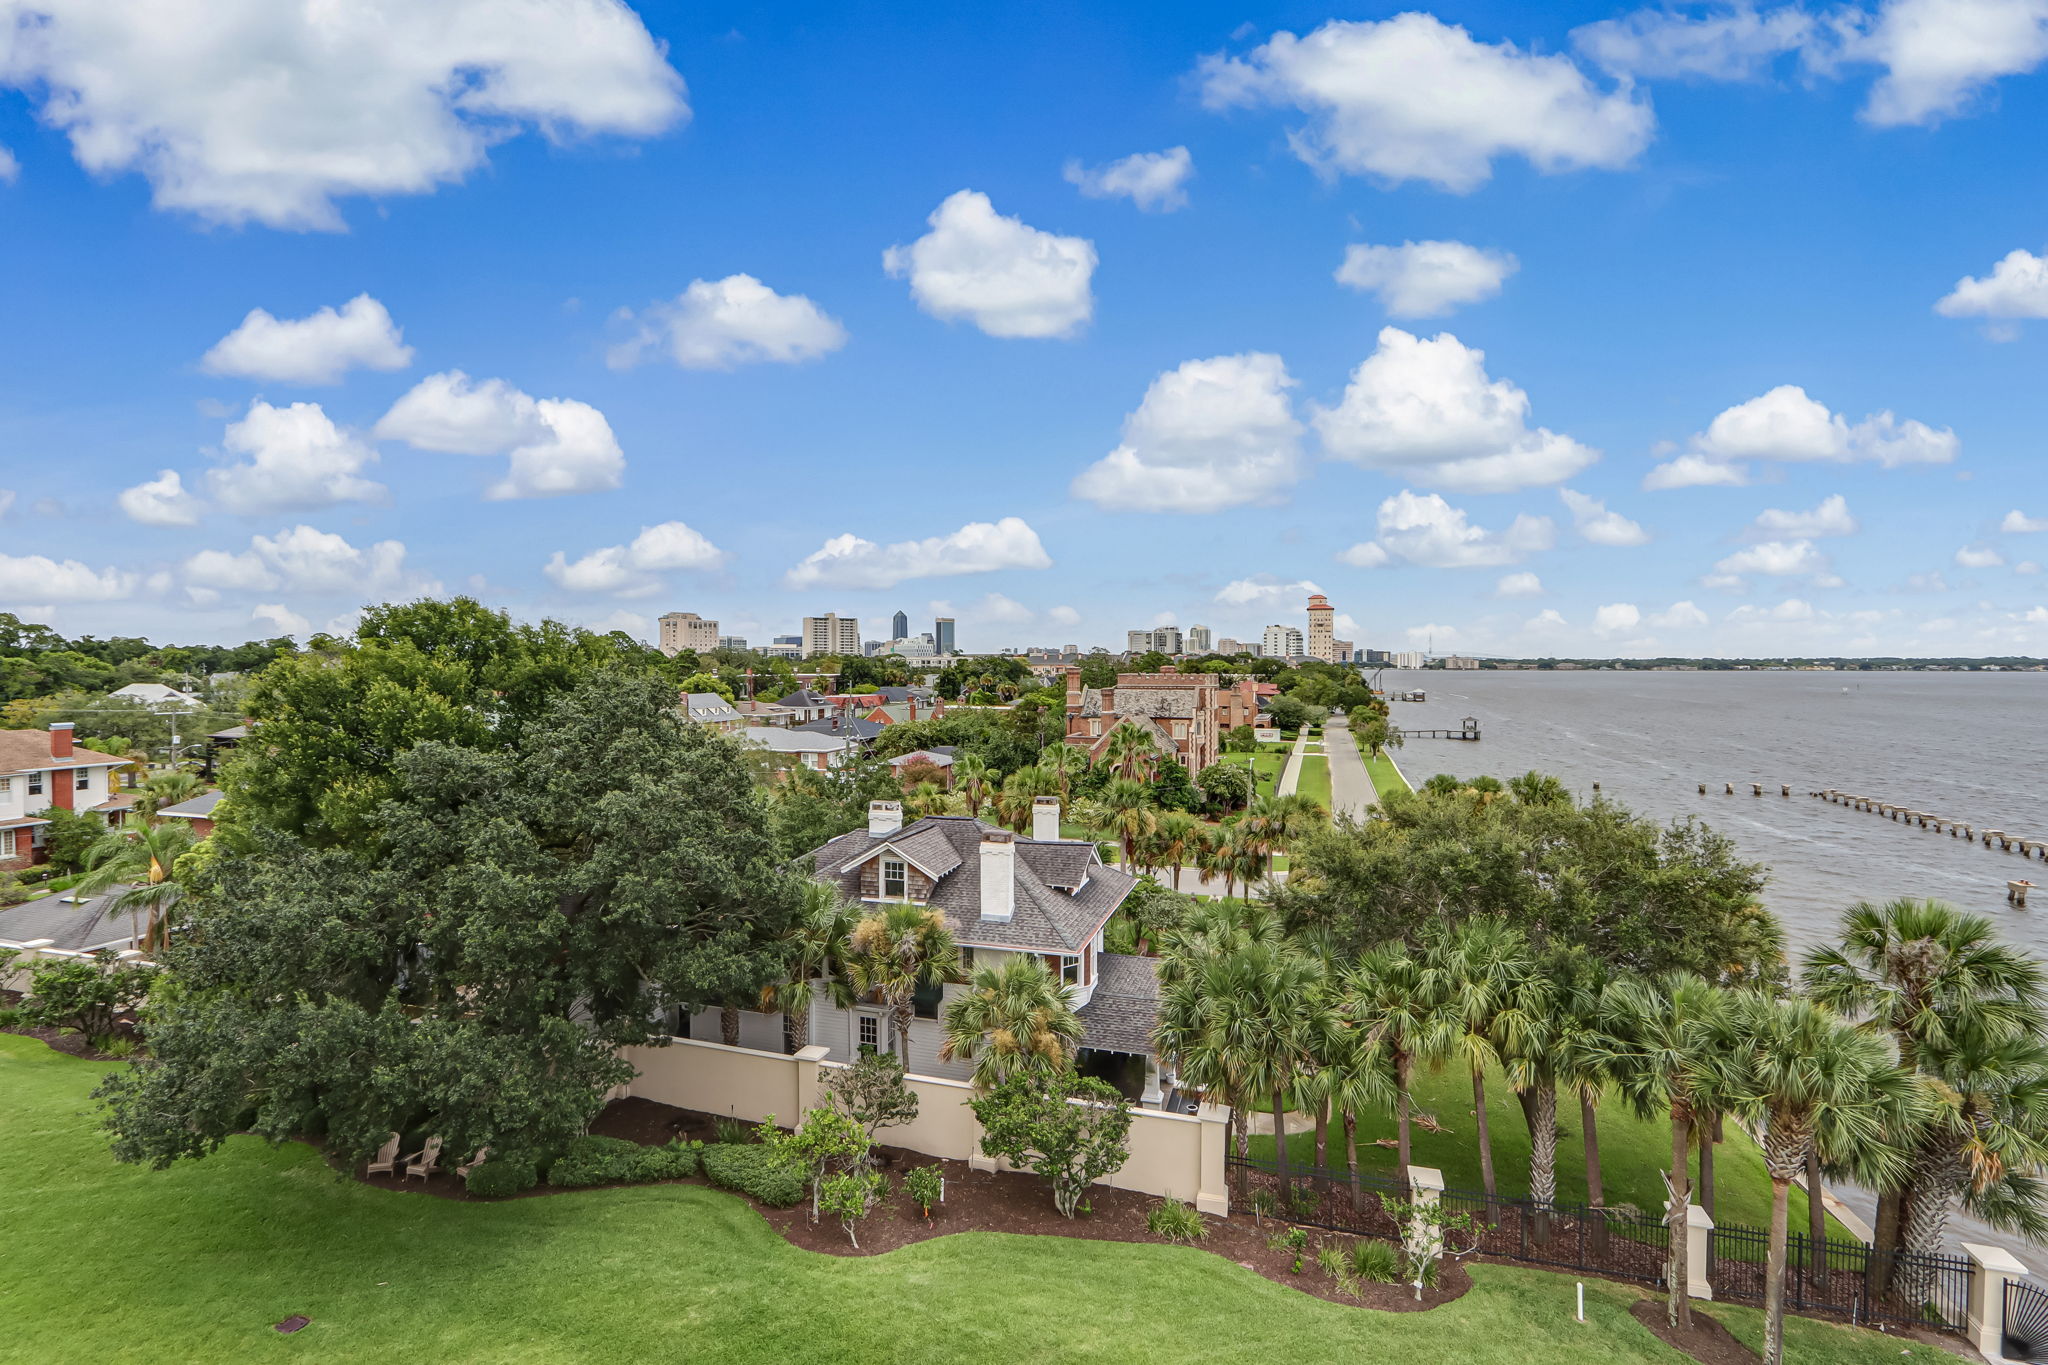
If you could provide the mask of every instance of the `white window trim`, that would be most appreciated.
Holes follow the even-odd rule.
[[[885,901],[908,901],[910,885],[909,878],[910,864],[905,858],[884,856],[878,859],[878,899]],[[893,895],[889,890],[889,868],[892,864],[901,869],[901,890]]]

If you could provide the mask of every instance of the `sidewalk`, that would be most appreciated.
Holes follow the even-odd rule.
[[[1305,727],[1298,735],[1296,742],[1290,751],[1282,773],[1276,785],[1276,795],[1282,796],[1295,794],[1298,789],[1301,774],[1302,762],[1308,742],[1307,732]]]

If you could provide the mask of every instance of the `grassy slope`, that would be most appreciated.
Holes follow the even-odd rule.
[[[1611,1204],[1628,1202],[1652,1214],[1665,1203],[1660,1173],[1668,1168],[1670,1136],[1668,1123],[1640,1120],[1616,1100],[1600,1107],[1598,1119],[1606,1199]],[[1440,1168],[1449,1187],[1482,1189],[1469,1076],[1448,1071],[1419,1075],[1415,1088],[1417,1108],[1432,1115],[1447,1132],[1434,1135],[1417,1126],[1413,1129],[1414,1164]],[[1716,1157],[1716,1216],[1719,1221],[1763,1227],[1768,1225],[1770,1189],[1757,1146],[1731,1122]],[[1488,1110],[1498,1187],[1505,1194],[1526,1195],[1530,1140],[1519,1105],[1497,1073],[1488,1080]],[[1575,1096],[1559,1095],[1558,1197],[1572,1202],[1585,1200],[1586,1186],[1580,1111]],[[1361,1168],[1391,1174],[1397,1161],[1394,1149],[1369,1144],[1396,1135],[1392,1114],[1363,1114],[1358,1125]],[[1289,1154],[1303,1162],[1313,1158],[1313,1132],[1291,1135]],[[1796,1186],[1790,1193],[1790,1226],[1805,1229],[1805,1195]],[[1342,1166],[1342,1129],[1332,1125],[1330,1164]],[[1254,1136],[1254,1155],[1272,1157],[1272,1137]],[[1831,1236],[1849,1236],[1830,1219]]]
[[[1014,1358],[1020,1323],[1038,1359],[1235,1361],[1270,1352],[1319,1359],[1457,1359],[1475,1365],[1582,1365],[1589,1356],[1620,1365],[1686,1365],[1626,1315],[1634,1288],[1588,1280],[1586,1325],[1572,1322],[1572,1280],[1522,1268],[1476,1267],[1474,1292],[1430,1314],[1387,1315],[1312,1300],[1197,1249],[971,1233],[857,1261],[793,1249],[737,1199],[699,1187],[665,1185],[478,1206],[378,1191],[336,1179],[310,1150],[236,1139],[213,1158],[160,1173],[113,1164],[93,1128],[86,1095],[102,1067],[59,1056],[31,1040],[0,1034],[0,1226],[6,1227],[5,1350],[40,1365],[178,1360],[523,1362],[762,1361],[988,1361]],[[1894,1365],[1902,1356],[1896,1340],[1793,1320],[1787,1346],[1801,1365]],[[282,1338],[269,1325],[296,1311],[315,1320],[303,1333]],[[1719,1308],[1744,1335],[1754,1336],[1754,1314]],[[1915,1345],[1911,1360],[1936,1365],[1940,1354]]]

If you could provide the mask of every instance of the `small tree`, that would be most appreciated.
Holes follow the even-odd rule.
[[[856,1224],[869,1213],[881,1196],[887,1180],[882,1174],[862,1167],[834,1175],[823,1182],[822,1203],[823,1209],[839,1218],[854,1247],[858,1249]]]
[[[46,961],[35,968],[22,1007],[22,1018],[31,1025],[73,1030],[96,1041],[111,1035],[117,1016],[137,1007],[146,996],[159,970],[154,966],[120,962],[113,950],[100,950],[89,960]]]
[[[811,1220],[817,1222],[821,1205],[821,1186],[832,1163],[838,1161],[849,1167],[866,1167],[874,1141],[858,1122],[835,1109],[820,1106],[809,1111],[794,1132],[786,1135],[777,1132],[769,1142],[784,1159],[804,1170],[812,1189],[813,1201]]]
[[[1131,1123],[1130,1103],[1105,1081],[1068,1072],[1056,1076],[1016,1075],[969,1103],[984,1131],[980,1146],[985,1155],[1003,1157],[1050,1180],[1056,1209],[1065,1217],[1073,1218],[1090,1183],[1119,1169],[1128,1157],[1127,1138]]]
[[[1383,1207],[1401,1231],[1404,1271],[1409,1276],[1418,1302],[1425,1287],[1434,1288],[1438,1281],[1440,1262],[1453,1238],[1470,1238],[1470,1244],[1452,1253],[1462,1258],[1478,1247],[1474,1221],[1470,1214],[1449,1212],[1440,1200],[1418,1201],[1399,1200],[1382,1194]]]
[[[54,872],[61,874],[76,873],[84,869],[87,852],[102,835],[104,828],[96,819],[74,811],[53,806],[37,813],[37,817],[48,822],[44,829],[44,847],[48,863]]]
[[[1252,770],[1244,765],[1217,763],[1204,768],[1197,777],[1197,783],[1211,808],[1225,812],[1241,808],[1249,802],[1252,792]]]
[[[903,1063],[894,1053],[866,1053],[849,1066],[835,1071],[825,1090],[827,1103],[859,1125],[872,1142],[881,1128],[906,1124],[916,1119],[919,1111],[919,1096],[906,1084]]]
[[[935,1164],[910,1169],[905,1176],[905,1187],[923,1216],[929,1223],[933,1206],[943,1200],[943,1168]]]

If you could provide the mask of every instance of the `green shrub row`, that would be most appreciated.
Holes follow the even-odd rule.
[[[788,1207],[796,1205],[807,1196],[807,1182],[803,1171],[781,1158],[773,1148],[758,1144],[731,1144],[719,1143],[705,1148],[701,1154],[704,1173],[712,1183],[749,1196],[770,1207]]]
[[[679,1140],[660,1147],[651,1147],[616,1138],[586,1136],[575,1140],[567,1152],[550,1166],[547,1176],[548,1184],[560,1188],[578,1188],[604,1184],[639,1183],[685,1178],[695,1174],[698,1166],[697,1152]]]
[[[504,1197],[524,1192],[540,1182],[535,1162],[509,1157],[492,1157],[483,1164],[472,1169],[465,1178],[466,1189],[472,1194],[482,1197]]]

